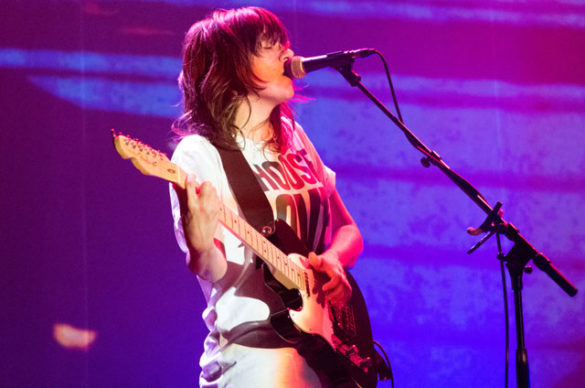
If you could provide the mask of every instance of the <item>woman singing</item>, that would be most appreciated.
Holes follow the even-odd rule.
[[[285,28],[275,15],[263,8],[248,7],[237,9],[216,11],[208,18],[195,23],[186,34],[183,49],[183,67],[179,80],[184,99],[184,114],[175,124],[175,131],[182,137],[171,159],[188,173],[185,190],[172,186],[171,197],[175,231],[179,245],[186,254],[187,266],[196,274],[207,303],[203,318],[209,330],[200,361],[201,370],[200,387],[325,387],[334,385],[320,371],[309,366],[297,350],[278,336],[268,320],[276,296],[265,287],[263,271],[258,269],[253,251],[217,222],[221,202],[243,217],[227,179],[218,148],[241,150],[270,204],[274,217],[286,221],[310,249],[309,264],[314,270],[324,273],[328,279],[322,290],[330,304],[341,305],[348,301],[352,291],[343,269],[353,265],[363,247],[361,234],[337,193],[334,173],[325,166],[301,127],[294,120],[287,102],[294,94],[292,80],[285,75],[284,64],[293,55]]]

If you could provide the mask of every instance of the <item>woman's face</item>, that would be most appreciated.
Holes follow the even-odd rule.
[[[288,46],[284,46],[280,43],[272,43],[263,41],[257,55],[253,55],[251,64],[253,72],[260,81],[259,86],[263,88],[257,93],[260,99],[275,106],[288,100],[294,95],[294,91],[291,79],[284,75],[284,65],[287,59],[293,56],[293,51]]]

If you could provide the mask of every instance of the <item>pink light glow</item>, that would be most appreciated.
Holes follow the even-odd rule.
[[[58,323],[53,325],[53,337],[60,345],[66,348],[84,351],[88,351],[90,347],[94,342],[97,337],[97,332],[92,330],[83,329],[77,328],[65,323]]]

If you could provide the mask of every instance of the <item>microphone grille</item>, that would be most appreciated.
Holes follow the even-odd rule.
[[[297,79],[305,77],[307,73],[305,71],[302,63],[303,57],[298,56],[294,56],[289,59],[285,65],[285,71],[288,76],[292,78]]]

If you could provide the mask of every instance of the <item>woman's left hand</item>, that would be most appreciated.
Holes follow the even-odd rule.
[[[335,306],[341,307],[350,300],[352,289],[347,279],[344,269],[335,253],[330,250],[318,255],[312,251],[309,255],[308,258],[310,266],[315,270],[324,273],[329,277],[329,281],[323,285],[322,290],[326,295],[328,300]]]

